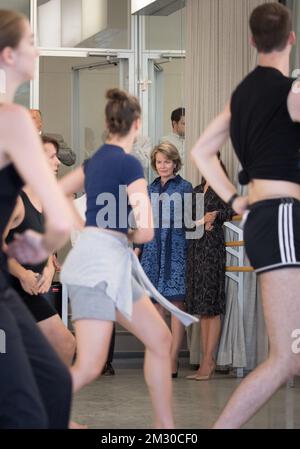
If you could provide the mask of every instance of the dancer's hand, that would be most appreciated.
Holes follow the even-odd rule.
[[[52,256],[53,262],[53,266],[54,264],[55,271],[59,273],[61,270],[61,266],[58,260],[56,255],[55,254]]]
[[[15,234],[15,238],[7,247],[6,252],[9,257],[14,258],[21,264],[37,264],[41,263],[46,260],[49,256],[49,252],[46,248],[44,242],[44,237],[43,235],[31,230],[29,230],[21,234]]]
[[[239,215],[243,215],[246,211],[248,209],[249,199],[248,201],[248,196],[238,196],[233,202],[232,207],[235,212]]]
[[[215,221],[218,214],[218,211],[212,211],[214,212],[209,212],[205,214],[204,221],[205,224],[209,223],[211,224]]]
[[[39,275],[30,270],[25,270],[24,274],[23,274],[21,279],[19,279],[22,287],[25,292],[31,295],[37,295],[39,290],[38,285],[38,279]]]
[[[205,231],[209,232],[213,230],[214,228],[213,224],[209,222],[208,221],[205,225]]]
[[[39,294],[45,294],[49,291],[52,284],[53,279],[55,272],[54,266],[52,267],[46,266],[43,271],[42,275],[39,280],[38,283],[39,290],[38,291]]]

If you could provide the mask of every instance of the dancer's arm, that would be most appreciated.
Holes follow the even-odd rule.
[[[81,231],[84,226],[84,221],[80,215],[78,211],[74,205],[74,195],[79,192],[84,192],[84,181],[85,177],[83,167],[81,166],[74,170],[70,173],[66,175],[61,179],[60,178],[59,184],[65,194],[69,199],[70,205],[76,220],[74,224],[73,230]]]
[[[131,204],[137,228],[134,232],[129,235],[130,240],[135,243],[139,244],[146,243],[152,240],[154,236],[153,225],[153,219],[152,208],[149,197],[147,189],[147,184],[145,179],[139,179],[135,181],[128,186],[128,196],[130,204]]]
[[[44,238],[38,243],[44,246],[45,251],[50,253],[64,245],[68,238],[73,220],[73,215],[66,199],[60,189],[54,175],[51,170],[42,147],[41,141],[34,126],[33,122],[27,110],[21,106],[15,105],[9,105],[2,109],[0,124],[1,147],[5,148],[4,153],[8,159],[13,163],[23,180],[31,187],[33,191],[41,200],[46,219],[46,232]],[[35,235],[31,232],[31,236]]]
[[[215,119],[212,122],[204,132],[192,150],[192,156],[197,166],[203,175],[207,180],[215,192],[227,203],[234,193],[236,193],[236,188],[229,180],[221,166],[217,156],[218,152],[228,140],[230,127],[231,116],[230,105],[228,104],[222,113]],[[233,206],[237,213],[244,213],[247,203],[245,199],[239,197],[234,201]]]
[[[82,166],[80,166],[65,176],[61,179],[60,178],[59,184],[61,187],[66,196],[72,196],[75,194],[84,190],[84,177],[85,179],[84,171]]]
[[[295,122],[300,122],[300,81],[296,81],[293,85],[293,86],[289,94],[287,103],[288,107],[288,109],[291,119]]]

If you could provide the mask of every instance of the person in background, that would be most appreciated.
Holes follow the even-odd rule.
[[[178,174],[183,164],[177,148],[167,141],[157,146],[151,153],[151,162],[153,170],[159,175],[149,187],[150,196],[154,213],[155,225],[155,238],[134,251],[141,257],[141,264],[145,272],[158,291],[178,308],[184,311],[184,303],[186,291],[185,281],[187,248],[188,244],[182,218],[181,223],[176,223],[178,211],[182,212],[184,208],[184,194],[193,192],[192,185]],[[178,374],[178,358],[185,330],[183,324],[173,315],[171,319],[172,343],[171,351],[172,371],[172,377],[176,378]],[[170,208],[164,206],[163,193],[170,202]],[[161,315],[165,317],[164,309],[157,303],[157,308]],[[173,202],[171,198],[172,194],[178,194],[178,200]],[[155,194],[160,197],[156,203]]]
[[[199,381],[211,379],[217,364],[214,358],[221,331],[221,315],[225,314],[226,305],[225,290],[225,274],[226,256],[225,239],[223,225],[225,221],[231,220],[234,213],[211,188],[203,177],[201,184],[194,188],[193,203],[193,213],[195,217],[196,194],[204,194],[204,234],[201,238],[190,241],[187,260],[187,287],[186,304],[188,312],[200,318],[200,329],[202,348],[202,361],[197,373],[186,378]],[[221,163],[225,172],[225,166]]]
[[[182,163],[184,163],[185,159],[185,108],[181,107],[173,111],[172,111],[171,115],[172,133],[163,137],[162,138],[160,143],[168,142],[175,146],[179,153]],[[184,177],[184,164],[179,174]]]
[[[63,323],[57,311],[50,304],[46,297],[46,295],[50,290],[56,269],[55,260],[55,256],[51,255],[47,260],[37,265],[26,264],[22,265],[15,259],[8,259],[8,265],[11,276],[11,284],[22,300],[32,315],[42,332],[61,359],[67,366],[71,366],[74,358],[76,346],[75,338],[68,328]],[[7,243],[13,241],[15,235],[31,230],[41,233],[43,233],[45,220],[41,203],[38,196],[26,185],[21,192],[15,209],[11,218],[9,229],[7,229],[8,234],[6,240]],[[59,150],[59,145],[57,141],[46,136],[41,136],[45,153],[49,162],[49,165],[57,177],[60,162],[58,158]],[[86,429],[86,426],[71,421],[69,427],[73,429]]]
[[[34,265],[30,264],[22,265],[14,259],[9,259],[8,263],[11,276],[11,282],[14,288],[18,293],[38,324],[41,330],[61,358],[69,367],[72,363],[75,351],[75,339],[69,330],[66,328],[56,310],[52,307],[44,296],[49,290],[51,286],[55,272],[55,267],[53,263],[53,255],[39,265]],[[21,192],[15,209],[12,216],[10,224],[9,232],[6,238],[7,243],[13,242],[16,234],[25,232],[30,229],[40,233],[44,232],[44,227],[45,219],[43,213],[43,208],[40,199],[32,190],[29,186],[25,186]],[[59,150],[58,142],[45,136],[42,136],[43,147],[53,173],[57,176],[59,166],[60,162],[58,158]]]
[[[52,134],[48,133],[46,135],[43,131],[43,125],[42,114],[39,109],[30,109],[29,111],[38,131],[40,135],[44,134],[44,135],[54,139],[58,142],[60,148],[59,155],[59,159],[62,164],[66,166],[71,166],[75,164],[76,160],[76,155],[67,145],[61,135],[56,134]]]

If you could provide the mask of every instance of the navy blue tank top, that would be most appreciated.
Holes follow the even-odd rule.
[[[139,179],[144,179],[144,172],[141,163],[133,156],[127,153],[120,147],[108,144],[104,144],[89,160],[84,162],[85,184],[85,190],[87,197],[86,226],[92,226],[117,231],[127,235],[129,226],[129,219],[132,209],[128,202],[127,188],[130,184]]]
[[[292,182],[300,184],[300,124],[292,121],[288,109],[287,102],[294,80],[286,77],[276,68],[259,66],[246,77],[233,93],[231,101],[231,139],[236,153],[244,170],[240,173],[239,180],[242,185],[246,185],[253,179],[279,180]]]

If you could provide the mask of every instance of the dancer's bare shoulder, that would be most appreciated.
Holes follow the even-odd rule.
[[[1,124],[2,128],[4,124],[9,125],[15,124],[15,121],[27,119],[29,117],[29,113],[27,109],[24,107],[20,105],[13,103],[6,103],[1,105],[0,110]]]
[[[27,109],[23,106],[11,103],[12,104],[5,104],[1,105],[0,110],[0,166],[5,165],[2,160],[6,157],[9,162],[11,152],[14,148],[22,146],[27,138],[31,135],[34,128],[33,122]]]

